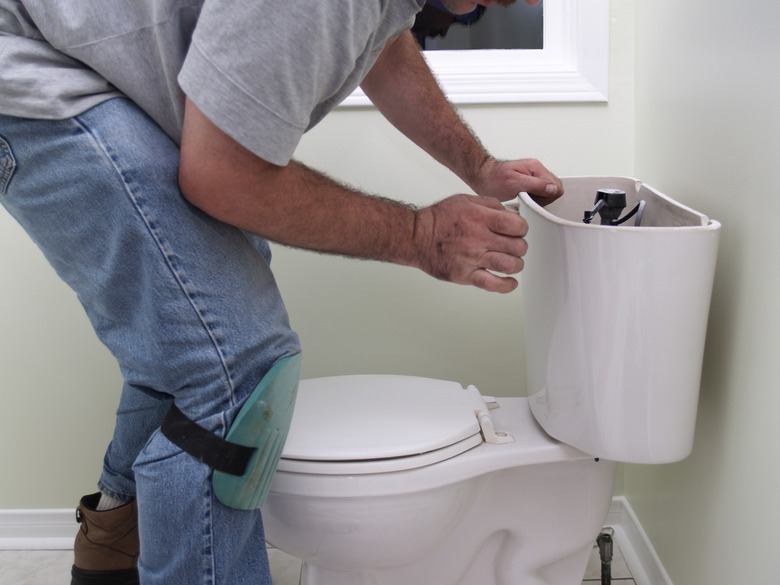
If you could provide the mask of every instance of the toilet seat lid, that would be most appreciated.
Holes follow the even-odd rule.
[[[437,458],[431,456],[432,452],[442,450],[442,459],[453,456],[481,442],[480,425],[475,413],[481,401],[478,393],[466,390],[459,383],[409,376],[379,375],[356,375],[301,380],[291,426],[282,455],[282,460],[308,462],[362,462],[416,457],[424,454],[428,464]],[[451,446],[464,445],[457,453],[453,453]],[[419,467],[411,461],[400,468]],[[398,461],[392,467],[399,468]]]

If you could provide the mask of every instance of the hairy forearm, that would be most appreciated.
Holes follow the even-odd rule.
[[[491,157],[468,126],[446,99],[421,54],[412,36],[408,33],[389,42],[362,85],[365,92],[384,116],[414,142],[460,177],[477,195],[497,198],[503,201],[514,198],[521,191],[528,191],[542,204],[547,204],[562,194],[563,190],[560,180],[535,159],[521,159],[513,161],[499,161]]]
[[[392,124],[435,159],[446,166],[472,187],[477,183],[481,168],[490,158],[480,142],[447,100],[432,74],[411,34],[407,33],[390,41],[369,74],[360,86],[377,108]]]
[[[416,214],[413,208],[397,202],[360,193],[294,161],[281,168],[259,159],[223,134],[194,107],[188,103],[181,154],[180,183],[184,196],[192,203],[215,218],[282,244],[323,252],[414,265],[413,245]]]
[[[181,146],[179,181],[183,196],[192,204],[217,219],[283,244],[316,251],[391,262],[418,268],[437,278],[463,284],[471,284],[491,291],[509,292],[517,286],[516,279],[494,273],[515,274],[522,269],[527,225],[519,215],[508,211],[495,199],[462,195],[450,197],[431,206],[419,209],[350,189],[297,162],[291,162],[283,167],[271,164],[247,150],[216,127],[188,100],[186,105]]]
[[[223,203],[211,200],[208,210],[210,214],[222,220],[279,243],[305,249],[369,259],[408,263],[411,255],[408,245],[412,238],[415,217],[414,210],[397,202],[354,191],[293,160],[286,166],[267,171],[264,180],[236,188]]]

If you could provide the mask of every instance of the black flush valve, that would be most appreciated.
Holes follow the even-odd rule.
[[[627,204],[625,191],[617,189],[599,189],[596,196],[593,209],[584,212],[584,223],[590,224],[597,213],[601,218],[600,225],[608,225],[615,226],[623,223],[637,214],[637,218],[634,225],[638,226],[640,224],[645,205],[645,201],[640,201],[638,205],[630,212],[621,219],[620,216]]]

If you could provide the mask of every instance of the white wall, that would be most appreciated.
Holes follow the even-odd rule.
[[[780,572],[780,506],[776,503],[780,493],[779,424],[778,350],[780,339],[780,272],[777,259],[780,252],[780,199],[776,185],[780,158],[780,34],[780,4],[775,0],[686,0],[637,0],[637,91],[636,172],[640,177],[721,221],[723,227],[706,353],[697,432],[693,454],[679,465],[626,468],[625,492],[676,585],[732,585],[736,583],[777,583]]]
[[[77,490],[95,491],[95,479],[101,470],[102,456],[113,429],[113,414],[121,382],[117,367],[108,352],[97,340],[74,294],[62,283],[18,225],[0,207],[0,369],[0,509],[69,507]]]
[[[74,295],[58,282],[50,268],[4,211],[0,215],[0,381],[0,509],[72,507],[83,493],[93,492],[110,432],[121,379],[109,355],[94,339]],[[520,292],[503,297],[436,281],[410,269],[322,256],[276,247],[274,266],[295,327],[301,334],[305,350],[304,376],[366,372],[392,372],[441,377],[478,385],[486,394],[523,395]],[[599,174],[631,175],[633,171],[633,45],[633,0],[613,0],[610,104],[467,106],[462,112],[490,150],[499,157],[536,156],[560,175]],[[423,205],[464,189],[457,180],[420,153],[370,109],[340,109],[306,137],[297,154],[304,161],[336,177],[373,192]]]

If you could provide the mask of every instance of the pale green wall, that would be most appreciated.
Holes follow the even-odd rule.
[[[624,491],[676,585],[732,585],[736,583],[776,583],[780,572],[778,548],[780,541],[780,462],[778,458],[780,397],[777,377],[780,322],[780,228],[780,199],[777,188],[780,165],[780,41],[780,3],[775,0],[686,0],[637,0],[637,92],[636,171],[639,176],[721,221],[723,228],[706,352],[697,432],[693,455],[679,465],[626,468]]]
[[[79,496],[93,490],[110,433],[121,380],[109,354],[95,341],[74,295],[59,283],[49,267],[4,211],[0,215],[0,393],[0,509],[73,507]],[[523,395],[520,292],[503,297],[436,281],[410,269],[320,256],[276,247],[274,266],[295,327],[300,331],[305,349],[304,376],[364,372],[394,372],[447,378],[478,385],[485,393]],[[631,175],[633,171],[634,105],[633,40],[634,0],[613,0],[610,104],[579,104],[468,106],[461,111],[493,153],[502,157],[535,156],[560,175],[597,174]],[[370,109],[339,109],[304,139],[298,155],[309,164],[370,191],[417,203],[429,203],[463,189],[459,182],[409,144]]]

